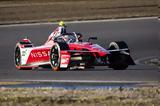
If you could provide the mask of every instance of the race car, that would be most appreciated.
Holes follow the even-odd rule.
[[[129,65],[133,65],[135,64],[133,60],[130,55],[130,51],[127,45],[124,41],[119,41],[111,42],[108,48],[109,49],[106,49],[97,44],[93,44],[91,40],[97,40],[97,37],[89,37],[87,41],[83,42],[82,39],[82,34],[73,32],[71,33],[64,33],[59,36],[58,37],[53,39],[49,38],[48,39],[43,45],[35,47],[30,40],[26,37],[16,44],[15,48],[14,59],[15,65],[17,69],[24,70],[33,69],[33,68],[49,66],[55,71],[60,71],[70,69],[78,69],[93,68],[96,66],[108,66],[116,70],[122,70],[126,69]]]

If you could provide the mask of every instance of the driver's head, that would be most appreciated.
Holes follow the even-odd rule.
[[[59,24],[59,26],[65,27],[66,26],[64,22],[62,21],[60,21]]]

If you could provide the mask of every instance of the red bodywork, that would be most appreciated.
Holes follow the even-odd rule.
[[[87,42],[82,42],[82,35],[79,33],[66,33],[61,36],[56,38],[53,41],[53,36],[54,32],[48,37],[48,39],[43,46],[34,47],[30,40],[28,38],[24,38],[21,42],[17,43],[15,50],[15,64],[18,69],[28,69],[41,66],[46,66],[50,65],[54,71],[55,70],[65,69],[69,67],[78,66],[90,67],[97,65],[107,65],[112,68],[117,69],[126,69],[129,65],[133,65],[135,64],[130,55],[130,52],[126,43],[122,41],[116,42],[111,42],[110,45],[109,49],[105,49],[97,44],[92,44],[89,39],[98,39],[95,37],[90,37]],[[76,38],[74,39],[70,39],[66,37],[70,35],[70,38]]]
[[[58,44],[49,37],[47,41],[46,41],[44,45],[36,47],[34,47],[30,40],[26,38],[21,41],[23,43],[19,43],[15,46],[20,48],[21,61],[21,65],[19,66],[16,65],[16,67],[20,69],[20,68],[33,67],[38,67],[40,65],[49,65],[50,63],[50,52],[53,45]],[[100,46],[96,44],[92,44],[91,42],[75,42],[73,43],[68,43],[69,49],[70,50],[61,50],[60,53],[61,62],[60,63],[62,67],[68,67],[71,61],[71,54],[75,53],[75,52],[79,54],[83,54],[90,53],[92,56],[97,57],[102,57],[107,55],[107,50],[106,50]]]

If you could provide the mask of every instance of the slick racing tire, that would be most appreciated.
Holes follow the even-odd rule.
[[[109,59],[110,67],[116,70],[123,70],[127,68],[128,67],[127,58],[128,60],[128,55],[124,54],[119,51],[115,51],[111,52],[111,54],[109,55]],[[114,42],[111,42],[109,46],[109,50],[115,50],[124,49],[128,49],[128,48],[127,44],[123,41],[118,41]],[[128,53],[131,51],[127,50],[124,52]]]
[[[53,70],[54,71],[63,71],[67,69],[68,68],[60,68],[60,61],[61,63],[60,57],[61,59],[60,51],[63,50],[69,50],[69,47],[67,43],[61,42],[57,42],[56,44],[52,46],[50,53],[50,63]]]
[[[25,66],[27,67],[24,66],[21,66],[21,57],[20,48],[18,44],[17,44],[15,48],[14,56],[14,60],[16,68],[20,70],[31,70],[33,68],[30,67]]]

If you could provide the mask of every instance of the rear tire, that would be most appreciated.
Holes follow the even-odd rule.
[[[59,70],[63,71],[61,70],[67,70],[67,68],[60,68],[60,61],[61,63],[60,56],[61,58],[60,54],[60,51],[63,50],[69,50],[69,48],[68,44],[62,42],[58,42],[60,43],[57,43],[54,45],[53,46],[51,49],[50,54],[50,63],[53,70],[54,71],[61,71]]]
[[[124,54],[123,55],[120,51],[116,52],[118,51],[114,52],[110,52],[112,53],[109,55],[109,61],[110,65],[109,66],[114,69],[117,70],[123,70],[127,68],[128,67],[127,58],[128,60],[128,55]],[[112,50],[125,49],[127,48],[128,50],[128,48],[127,44],[123,41],[117,41],[115,42],[111,42],[109,46],[109,50]],[[129,53],[131,51],[127,50],[125,52]]]

